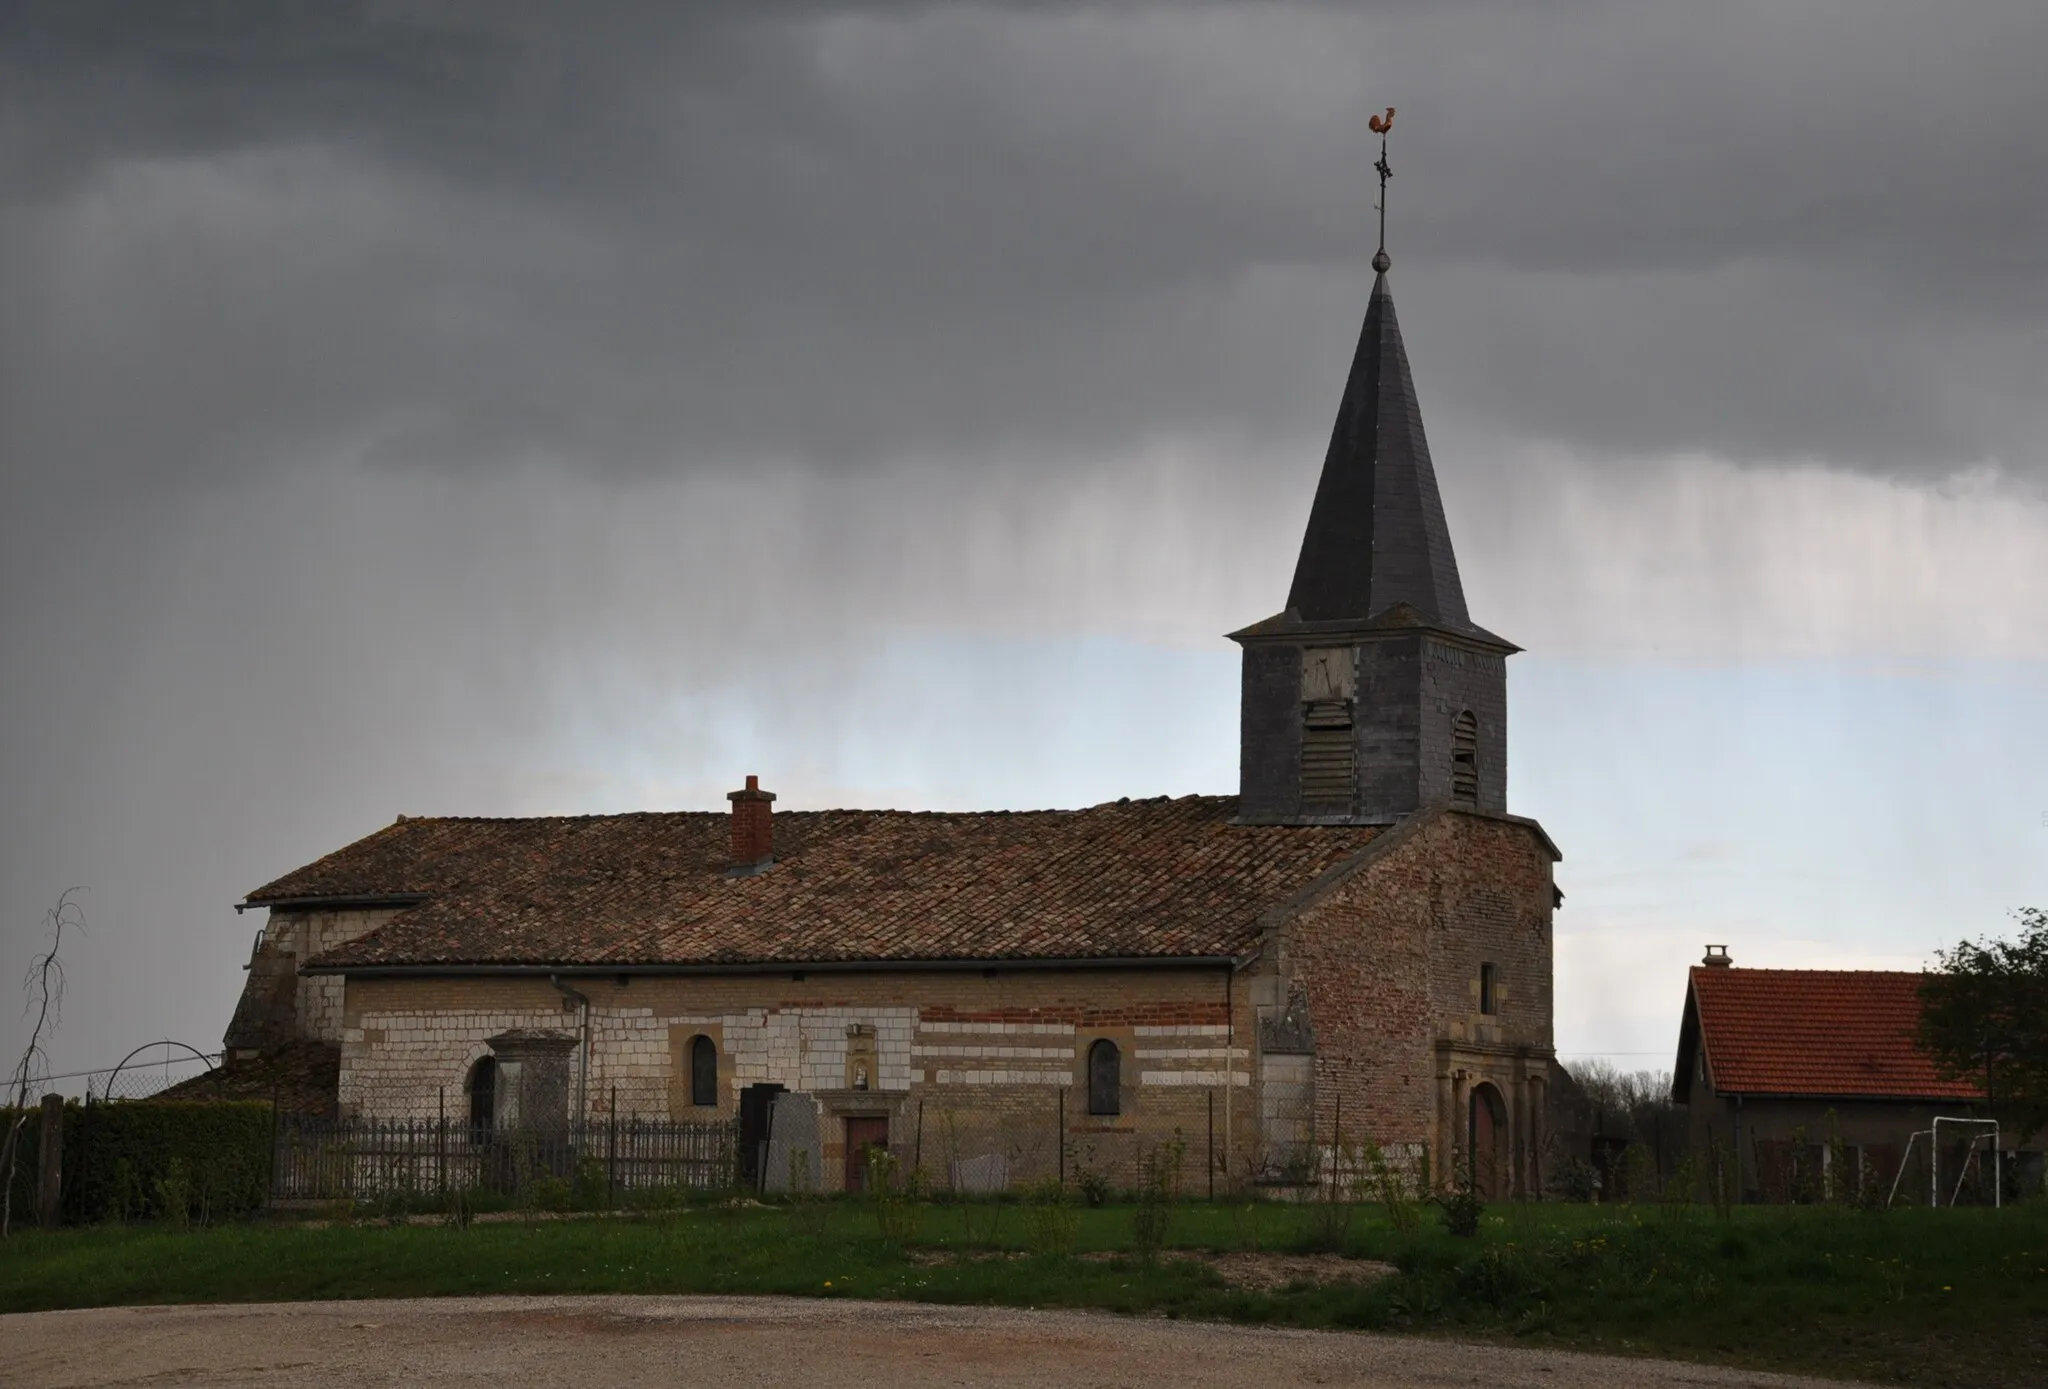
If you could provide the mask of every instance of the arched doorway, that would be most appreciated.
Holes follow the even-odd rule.
[[[1494,1084],[1482,1082],[1471,1090],[1468,1130],[1468,1149],[1471,1178],[1477,1195],[1483,1200],[1496,1201],[1507,1197],[1507,1164],[1505,1157],[1508,1135],[1507,1111],[1502,1095]]]

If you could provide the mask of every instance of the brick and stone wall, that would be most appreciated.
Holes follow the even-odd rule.
[[[1470,1098],[1475,1086],[1493,1085],[1506,1108],[1504,1195],[1536,1190],[1542,1092],[1552,1054],[1552,858],[1538,834],[1526,824],[1452,810],[1410,826],[1339,889],[1310,907],[1280,935],[1278,968],[1289,987],[1304,990],[1315,1037],[1315,1127],[1324,1142],[1426,1145],[1439,1178],[1466,1147]],[[1480,976],[1484,964],[1495,966],[1497,1012],[1481,1013]]]
[[[767,1082],[821,1098],[824,1185],[839,1183],[847,1116],[878,1113],[891,1119],[891,1148],[946,1178],[955,1163],[994,1165],[1013,1182],[1093,1165],[1117,1182],[1130,1182],[1139,1152],[1180,1137],[1188,1146],[1187,1181],[1201,1182],[1213,1107],[1217,1157],[1256,1127],[1246,977],[1234,976],[1228,998],[1223,970],[1145,970],[853,973],[806,977],[796,970],[745,976],[576,978],[573,988],[591,1001],[587,1078],[579,1045],[572,1086],[593,1113],[685,1118],[714,1117],[688,1103],[688,1048],[697,1035],[709,1036],[719,1051],[719,1116],[733,1116],[743,1087]],[[582,1007],[539,978],[372,978],[350,980],[341,1028],[343,1112],[390,1117],[463,1113],[468,1072],[496,1034],[514,1030],[580,1031]],[[1115,1042],[1122,1055],[1120,1114],[1087,1114],[1085,1056],[1099,1037]]]

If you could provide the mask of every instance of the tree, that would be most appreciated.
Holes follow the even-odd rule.
[[[2021,927],[2016,940],[1961,941],[1953,950],[1937,952],[1937,967],[1921,986],[1920,1042],[1948,1077],[1983,1084],[1990,1109],[2022,1144],[2048,1124],[2048,912],[2029,907],[2014,914]]]
[[[65,979],[60,952],[65,929],[84,930],[84,919],[72,897],[82,889],[75,888],[65,891],[45,916],[49,931],[48,948],[33,963],[22,984],[28,997],[27,1011],[35,1015],[29,1040],[9,1079],[0,1106],[11,1106],[13,1113],[5,1115],[6,1130],[0,1141],[0,1240],[7,1239],[11,1225],[11,1202],[19,1155],[19,1139],[29,1116],[30,1089],[47,1075],[46,1035],[58,1025]]]

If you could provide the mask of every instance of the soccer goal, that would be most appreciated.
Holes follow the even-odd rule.
[[[1937,1116],[1931,1122],[1931,1127],[1911,1134],[1886,1202],[1888,1207],[1895,1201],[1900,1184],[1911,1161],[1915,1145],[1924,1138],[1928,1142],[1930,1207],[1940,1206],[1939,1189],[1940,1134],[1944,1125],[1975,1131],[1969,1137],[1948,1204],[1952,1208],[1958,1199],[1972,1162],[1982,1162],[1978,1144],[1988,1141],[1991,1158],[1991,1181],[1994,1208],[2002,1206],[2002,1168],[1999,1124],[1996,1120],[1954,1116]]]

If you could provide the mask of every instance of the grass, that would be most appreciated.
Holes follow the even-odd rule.
[[[1030,1206],[928,1205],[917,1210],[914,1235],[884,1239],[874,1208],[831,1201],[807,1207],[695,1207],[648,1216],[470,1225],[242,1225],[182,1232],[150,1227],[21,1233],[0,1250],[0,1312],[113,1304],[523,1293],[761,1293],[1066,1307],[1301,1326],[1419,1331],[1928,1385],[2012,1385],[2048,1383],[2048,1201],[1992,1210],[1862,1212],[1824,1208],[1738,1208],[1726,1222],[1706,1210],[1546,1205],[1490,1208],[1475,1239],[1454,1239],[1430,1220],[1405,1235],[1363,1206],[1338,1233],[1312,1208],[1260,1207],[1259,1247],[1282,1253],[1339,1243],[1344,1253],[1393,1261],[1400,1273],[1372,1284],[1296,1284],[1268,1294],[1228,1288],[1213,1269],[1174,1251],[1243,1248],[1249,1231],[1242,1210],[1191,1202],[1176,1208],[1162,1258],[1129,1257],[1137,1206],[1077,1210],[1076,1257],[1030,1252],[1044,1237]],[[1005,1249],[1023,1257],[933,1259],[930,1250]],[[905,1235],[900,1206],[890,1228]]]

